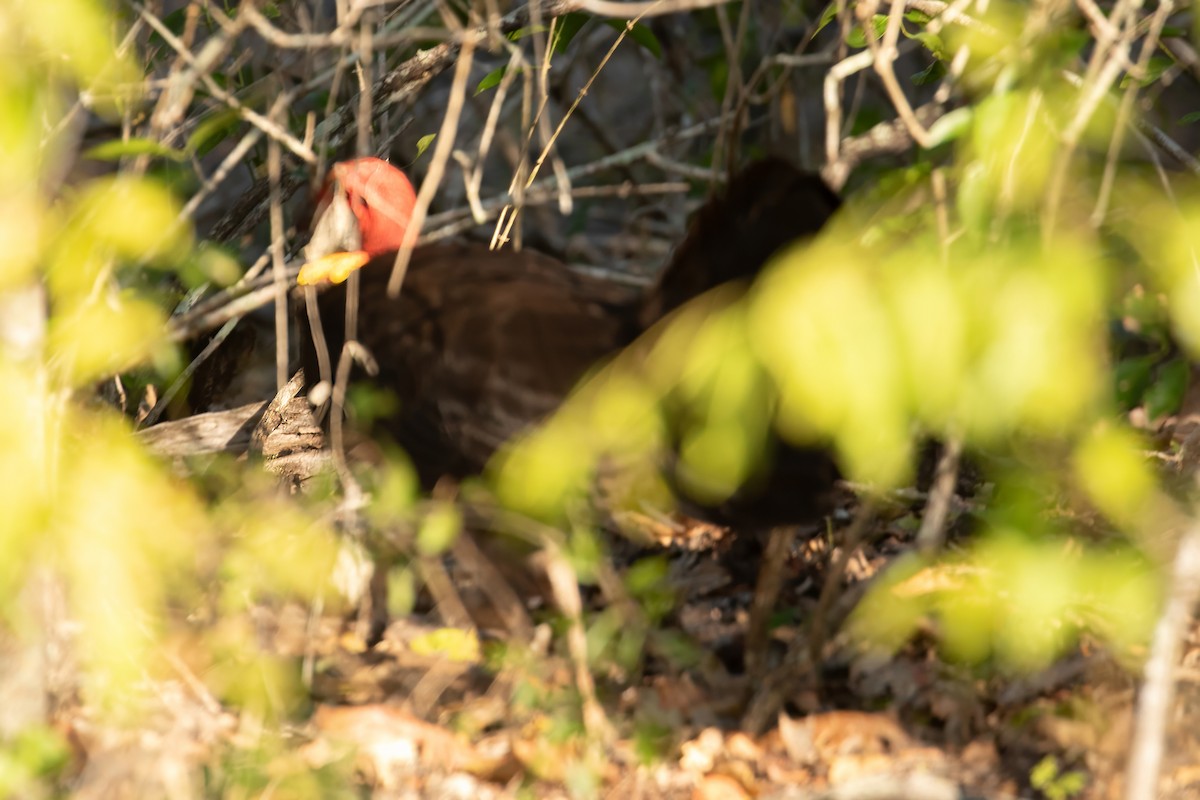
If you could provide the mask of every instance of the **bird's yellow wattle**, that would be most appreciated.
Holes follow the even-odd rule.
[[[323,283],[339,284],[345,281],[352,272],[365,266],[370,260],[370,255],[363,250],[332,253],[307,263],[301,269],[297,277],[297,284],[301,286],[317,285]]]

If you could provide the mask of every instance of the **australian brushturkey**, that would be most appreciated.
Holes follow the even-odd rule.
[[[707,202],[694,217],[687,234],[653,286],[645,293],[575,272],[550,257],[535,252],[493,251],[478,243],[428,244],[415,248],[399,297],[389,298],[385,288],[416,197],[405,174],[379,159],[363,158],[334,165],[322,196],[302,282],[321,284],[316,298],[325,342],[334,364],[343,346],[346,313],[346,284],[326,285],[362,266],[356,337],[373,355],[379,370],[374,382],[396,393],[399,409],[381,424],[408,453],[427,487],[443,475],[462,476],[479,472],[500,445],[556,409],[576,383],[593,365],[624,347],[673,310],[710,289],[733,281],[748,284],[781,246],[816,233],[839,206],[839,198],[817,177],[776,158],[757,162],[733,177],[723,193]],[[778,444],[773,447],[773,467],[718,507],[684,503],[689,510],[720,522],[760,526],[806,521],[826,511],[838,472],[826,451]],[[319,364],[308,314],[300,313],[302,363],[311,383],[330,368]]]

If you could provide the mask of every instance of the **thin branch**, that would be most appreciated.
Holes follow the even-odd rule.
[[[1100,188],[1090,221],[1097,228],[1103,222],[1112,188],[1115,181],[1117,159],[1120,153],[1139,87],[1139,80],[1130,80],[1121,100],[1113,133],[1110,142]],[[1144,74],[1148,66],[1156,44],[1167,21],[1174,9],[1173,0],[1163,0],[1153,16],[1150,29],[1138,58],[1138,62],[1131,71],[1135,74]]]
[[[575,0],[575,8],[600,16],[616,19],[632,19],[688,12],[726,4],[731,0],[651,0],[647,2],[618,2],[614,0]]]
[[[1128,54],[1137,33],[1135,14],[1142,8],[1143,0],[1122,0],[1114,7],[1110,22],[1120,30],[1120,35],[1109,48],[1104,37],[1099,38],[1085,75],[1077,110],[1061,135],[1062,143],[1058,156],[1054,159],[1051,176],[1048,182],[1046,200],[1043,206],[1043,234],[1048,237],[1053,233],[1070,165],[1083,132],[1128,61]],[[1147,37],[1143,47],[1157,47],[1156,35]]]
[[[280,142],[306,163],[315,163],[316,158],[312,150],[297,139],[289,132],[257,112],[245,106],[240,100],[217,84],[205,67],[208,61],[205,57],[209,51],[208,45],[199,57],[195,55],[156,17],[150,13],[139,3],[131,2],[131,6],[151,27],[197,71],[207,90],[217,99],[236,111],[251,124],[259,128],[268,136]]]
[[[446,164],[453,150],[460,116],[462,111],[475,44],[474,40],[467,40],[463,45],[456,67],[443,121],[435,143],[432,161],[420,189],[390,276],[387,289],[389,296],[396,297],[401,288],[412,252],[423,225],[430,204],[442,180]]]
[[[1139,695],[1130,760],[1125,778],[1125,800],[1154,800],[1158,795],[1159,773],[1164,754],[1167,725],[1171,714],[1174,691],[1174,670],[1179,661],[1182,641],[1200,596],[1200,527],[1193,525],[1185,531],[1175,557],[1165,607],[1155,627],[1150,653],[1144,669],[1145,678]]]
[[[863,9],[863,24],[869,49],[874,53],[874,66],[896,111],[915,142],[923,148],[928,148],[932,140],[927,129],[921,124],[895,74],[894,63],[898,55],[897,43],[903,20],[903,15],[906,9],[905,0],[892,0],[887,23],[881,42],[876,42],[870,22],[878,5],[878,0]]]
[[[270,249],[275,292],[274,302],[275,318],[276,364],[276,391],[282,389],[289,379],[288,364],[288,283],[283,251],[284,226],[282,201],[279,189],[282,169],[280,148],[276,140],[268,140],[268,166],[270,193],[270,219],[272,243]]]
[[[925,508],[921,525],[916,537],[916,542],[919,550],[925,553],[932,553],[940,550],[943,542],[945,525],[958,478],[962,443],[961,437],[951,436],[946,443],[937,464],[934,479]]]
[[[531,186],[550,151],[574,111],[587,95],[596,78],[604,68],[635,23],[631,21],[618,36],[578,94],[575,100],[560,121],[549,141],[545,145],[540,155],[523,184],[526,189]],[[497,228],[498,233],[493,236],[493,247],[497,247],[508,241],[510,232],[519,212],[519,206],[515,206],[513,214],[509,216],[502,232]],[[570,175],[569,171],[565,174]]]

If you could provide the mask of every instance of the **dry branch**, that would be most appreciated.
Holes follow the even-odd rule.
[[[139,432],[138,437],[151,452],[168,457],[178,457],[217,453],[239,454],[245,452],[250,443],[252,434],[267,408],[268,402],[259,402],[224,411],[202,413],[180,420],[163,423]]]

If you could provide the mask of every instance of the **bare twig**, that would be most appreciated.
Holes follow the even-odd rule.
[[[557,605],[568,621],[567,645],[574,668],[575,683],[580,695],[583,707],[583,720],[589,734],[597,740],[606,743],[614,738],[614,731],[597,699],[594,680],[589,666],[587,637],[582,618],[583,607],[576,573],[556,542],[548,540],[542,543],[547,557],[546,570]]]
[[[1048,182],[1046,200],[1043,206],[1043,234],[1048,237],[1053,234],[1069,168],[1083,132],[1101,103],[1129,60],[1129,51],[1137,34],[1136,13],[1143,6],[1143,0],[1121,0],[1114,7],[1110,20],[1114,29],[1120,32],[1117,38],[1110,43],[1104,35],[1100,37],[1085,74],[1077,109],[1061,135],[1060,152],[1053,162],[1051,175]],[[1146,37],[1143,47],[1153,49],[1157,46],[1157,33]]]
[[[875,42],[870,22],[879,4],[876,0],[861,9],[864,28],[867,32],[866,39],[869,49],[874,53],[874,68],[879,75],[897,113],[915,142],[925,149],[930,145],[931,139],[927,129],[921,124],[895,74],[894,63],[898,55],[897,43],[906,8],[905,0],[892,0],[886,27],[881,42]]]
[[[268,143],[268,165],[270,192],[270,215],[272,244],[270,249],[275,291],[274,303],[275,315],[276,369],[276,390],[282,389],[289,379],[288,366],[288,283],[283,252],[284,228],[282,202],[279,189],[281,177],[281,153],[277,142],[271,139]]]
[[[878,124],[862,134],[839,142],[836,134],[832,140],[838,158],[822,167],[822,175],[832,188],[840,190],[852,170],[859,164],[869,159],[885,155],[894,155],[910,151],[914,144],[911,134],[905,125],[898,119]],[[928,126],[940,115],[941,107],[935,102],[918,107],[915,112],[918,119]]]
[[[1185,532],[1175,556],[1165,607],[1155,627],[1150,653],[1144,669],[1145,678],[1139,696],[1131,755],[1125,779],[1125,800],[1151,800],[1158,796],[1158,777],[1164,753],[1167,726],[1174,694],[1174,670],[1179,660],[1182,640],[1200,596],[1200,527],[1192,525]]]
[[[646,2],[618,2],[614,0],[576,0],[574,4],[576,8],[599,16],[617,19],[631,19],[687,12],[722,5],[731,0],[650,0]]]
[[[839,149],[841,138],[842,115],[841,106],[841,86],[846,79],[872,65],[874,56],[870,50],[864,50],[840,61],[831,68],[824,80],[824,101],[826,112],[826,164],[830,165],[839,164]]]
[[[746,673],[753,679],[761,677],[767,665],[767,655],[769,640],[769,619],[779,598],[782,589],[784,575],[792,543],[795,539],[796,531],[795,526],[776,526],[769,531],[767,543],[764,549],[757,582],[753,596],[745,638],[745,661]]]
[[[390,276],[387,289],[389,296],[396,297],[401,288],[412,252],[423,225],[430,204],[439,187],[444,174],[445,166],[454,148],[458,125],[467,88],[467,80],[473,59],[474,40],[467,40],[463,45],[456,67],[443,121],[435,142],[432,160],[420,189]]]
[[[1110,143],[1100,187],[1090,221],[1096,227],[1103,223],[1115,178],[1117,159],[1120,153],[1128,123],[1131,117],[1139,85],[1139,81],[1131,80],[1125,90],[1118,109],[1117,117]],[[1174,8],[1174,3],[1168,0],[1161,3],[1153,16],[1150,31],[1139,55],[1137,63],[1130,71],[1135,74],[1144,74],[1149,64],[1150,59],[1155,50],[1154,46]]]
[[[918,548],[923,552],[930,553],[940,549],[942,543],[945,524],[957,481],[962,442],[960,437],[950,437],[946,443],[937,465],[935,475],[916,540]]]
[[[157,401],[154,406],[139,423],[138,428],[153,426],[162,414],[169,406],[179,392],[193,376],[200,365],[204,363],[220,346],[240,321],[236,318],[228,321],[223,326],[205,347],[186,367]]]
[[[531,186],[550,151],[575,109],[588,93],[596,78],[604,68],[635,23],[630,21],[624,31],[620,33],[578,94],[575,100],[560,121],[551,137],[544,147],[523,185],[526,190]],[[513,213],[508,216],[502,211],[501,220],[493,237],[492,247],[497,247],[507,242],[512,228],[520,209],[519,203],[513,207]],[[570,173],[564,173],[569,177]]]
[[[243,118],[286,147],[298,157],[307,163],[315,163],[316,158],[312,150],[286,130],[267,118],[244,105],[240,100],[220,86],[209,73],[211,64],[206,57],[209,53],[209,45],[200,56],[194,55],[165,25],[139,3],[131,2],[133,8],[166,42],[182,56],[196,72],[208,91],[216,98],[238,112]]]
[[[848,564],[860,545],[875,514],[875,502],[869,495],[860,499],[860,504],[852,521],[844,536],[838,556],[831,565],[810,624],[807,641],[810,658],[813,664],[819,664],[823,656],[823,652],[830,626],[829,613],[840,589]]]

